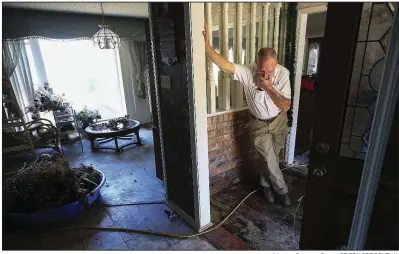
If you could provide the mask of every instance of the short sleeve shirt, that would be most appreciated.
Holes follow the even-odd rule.
[[[249,109],[252,115],[260,119],[264,119],[264,120],[272,118],[278,115],[282,110],[274,103],[272,99],[266,91],[259,91],[257,84],[259,82],[257,76],[257,64],[246,65],[234,64],[235,68],[234,76],[234,80],[239,81],[243,86]],[[289,76],[289,71],[285,67],[281,65],[277,65],[275,69],[274,74],[272,78],[272,85],[280,94],[286,98],[291,99],[291,90]]]

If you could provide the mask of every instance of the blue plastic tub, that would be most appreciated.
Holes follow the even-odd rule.
[[[38,213],[3,213],[4,218],[10,222],[17,225],[24,226],[32,227],[39,226],[43,226],[46,224],[63,221],[71,218],[83,211],[88,206],[79,201],[75,201],[61,207],[58,207],[50,210],[37,212]],[[100,191],[104,184],[106,180],[105,175],[101,171],[94,169],[101,174],[101,181],[98,187],[92,191],[92,194],[89,194],[87,199],[88,201],[88,205],[90,205],[99,197]]]

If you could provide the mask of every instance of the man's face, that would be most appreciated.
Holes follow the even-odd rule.
[[[276,66],[277,62],[276,59],[272,58],[266,60],[262,59],[258,60],[258,72],[265,74],[272,75]]]

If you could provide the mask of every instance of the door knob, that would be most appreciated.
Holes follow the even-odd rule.
[[[327,172],[325,168],[326,167],[320,167],[313,170],[313,175],[317,177],[321,177],[324,176]]]
[[[320,153],[321,153],[325,154],[329,152],[329,144],[328,144],[324,142],[318,142],[316,146],[316,150]]]

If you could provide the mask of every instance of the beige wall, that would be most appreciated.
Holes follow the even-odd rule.
[[[310,3],[300,2],[299,4],[298,2],[297,9],[300,9],[312,7],[323,5],[327,5],[327,3],[323,2],[318,3],[314,2]]]
[[[322,13],[312,14],[308,15],[307,25],[306,32],[306,38],[324,37],[325,26],[326,18],[326,11]]]

